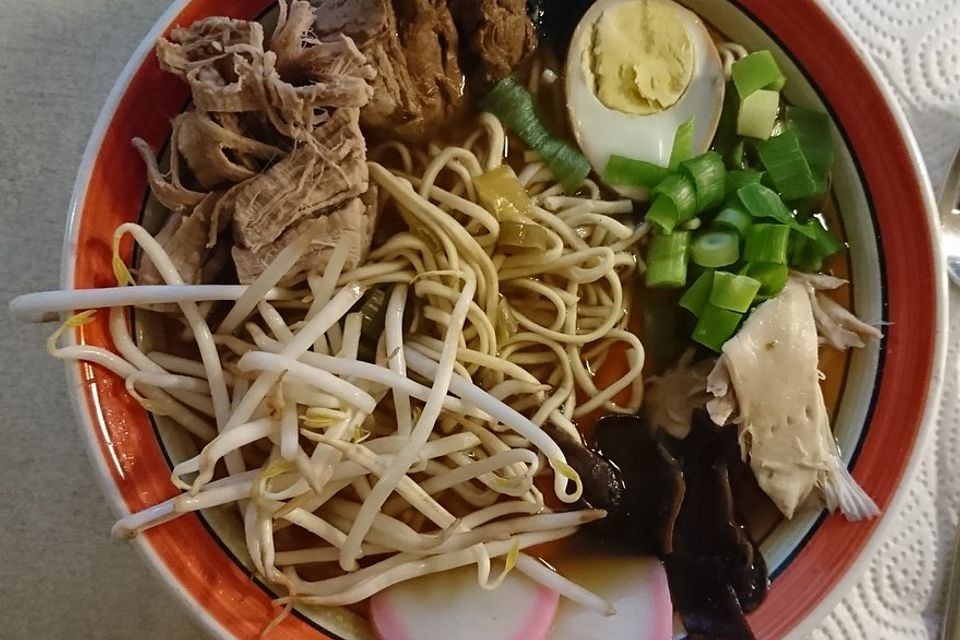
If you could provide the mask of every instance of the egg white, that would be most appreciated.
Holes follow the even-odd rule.
[[[690,82],[678,101],[666,109],[650,115],[628,114],[606,107],[594,93],[588,59],[591,33],[595,24],[605,10],[613,5],[644,0],[598,0],[585,14],[574,33],[567,58],[565,87],[572,128],[579,146],[597,173],[601,175],[611,155],[620,155],[664,166],[668,164],[677,127],[694,115],[696,120],[692,150],[696,154],[707,150],[715,134],[722,110],[726,80],[718,51],[703,21],[693,12],[669,0],[650,0],[673,5],[677,16],[689,34],[694,51],[694,68]],[[641,195],[634,191],[628,194],[636,197]]]

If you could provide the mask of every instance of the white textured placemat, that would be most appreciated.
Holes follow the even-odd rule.
[[[202,638],[201,632],[140,561],[129,545],[109,539],[110,516],[91,472],[66,399],[62,364],[48,359],[41,345],[48,328],[5,325],[0,334],[0,593],[0,636],[5,640],[157,640]],[[0,310],[17,292],[57,286],[59,248],[71,187],[82,149],[114,78],[169,0],[0,0]],[[959,464],[957,364],[960,341],[960,297],[951,291],[951,355],[938,434],[893,537],[883,547],[864,580],[813,636],[814,640],[892,640],[935,637],[942,605],[942,587],[960,502]],[[821,0],[852,28],[861,44],[884,71],[914,127],[935,184],[940,185],[949,154],[960,139],[960,0]]]
[[[815,640],[892,640],[937,637],[943,612],[946,576],[951,563],[960,507],[960,403],[958,399],[958,348],[960,344],[960,297],[951,286],[948,366],[937,428],[905,506],[863,579],[811,637]],[[878,66],[902,106],[918,140],[934,185],[939,189],[949,161],[960,142],[960,0],[822,0],[843,20]]]

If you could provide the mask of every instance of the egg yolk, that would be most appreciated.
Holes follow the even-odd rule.
[[[693,42],[672,3],[655,0],[639,0],[613,5],[604,11],[593,27],[591,40],[584,52],[588,69],[587,78],[592,76],[596,95],[606,107],[630,114],[646,115],[664,110],[678,101],[691,81],[694,64]]]

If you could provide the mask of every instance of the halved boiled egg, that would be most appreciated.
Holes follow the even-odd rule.
[[[580,148],[601,177],[611,155],[620,155],[665,166],[669,163],[676,129],[691,117],[695,118],[693,145],[694,155],[707,150],[716,131],[723,105],[725,85],[724,71],[716,45],[702,20],[695,14],[671,0],[598,0],[585,14],[573,35],[566,65],[566,94],[572,126]],[[637,197],[642,194],[622,190],[625,194]]]

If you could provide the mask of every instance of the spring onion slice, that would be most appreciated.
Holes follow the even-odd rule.
[[[717,214],[711,224],[714,229],[732,231],[742,237],[748,227],[753,224],[754,218],[740,207],[726,207]]]
[[[826,187],[826,180],[816,180],[802,148],[796,130],[788,130],[780,134],[758,144],[757,151],[767,171],[768,176],[784,200],[795,200],[822,195]]]
[[[666,196],[660,195],[654,197],[652,204],[645,216],[646,223],[664,235],[670,234],[676,226],[678,221],[678,214],[677,209],[672,200]]]
[[[483,108],[492,113],[498,118],[529,146],[536,149],[550,136],[536,112],[532,96],[527,89],[512,76],[507,76],[500,80],[493,88],[483,102]]]
[[[726,176],[726,189],[728,194],[735,195],[740,188],[749,184],[761,182],[764,176],[764,172],[758,171],[741,169],[728,172]]]
[[[752,53],[734,63],[732,67],[732,80],[741,98],[746,98],[759,90],[770,90],[779,92],[785,84],[786,79],[770,51],[766,50],[760,50]]]
[[[653,288],[678,288],[686,285],[688,260],[691,233],[687,231],[675,231],[668,235],[653,235],[648,246],[647,265],[645,276],[647,286]]]
[[[693,340],[717,352],[721,350],[724,343],[735,334],[742,319],[742,314],[707,303],[703,308],[692,335]]]
[[[844,244],[831,232],[825,227],[819,217],[814,217],[804,222],[803,227],[811,230],[814,236],[813,240],[818,251],[826,257],[834,254],[840,251],[844,248]]]
[[[801,225],[776,192],[759,183],[752,183],[740,188],[737,193],[739,200],[744,206],[747,212],[756,218],[770,218],[793,229],[802,235],[813,239],[815,231]]]
[[[671,200],[677,211],[677,223],[682,223],[694,217],[697,213],[697,193],[693,182],[680,173],[674,173],[669,175],[654,188],[652,192],[655,198],[659,196],[666,197]]]
[[[791,230],[787,225],[763,223],[750,226],[746,231],[744,239],[744,261],[749,262],[761,262],[777,264],[786,264]]]
[[[692,154],[693,144],[693,138],[695,130],[695,116],[692,116],[680,125],[676,131],[669,162],[669,168],[674,170],[678,167],[680,163],[690,158]]]
[[[773,132],[778,117],[780,96],[778,92],[767,90],[757,90],[743,100],[738,117],[737,131],[740,135],[764,140],[770,137]]]
[[[618,155],[611,155],[603,174],[604,181],[611,185],[626,186],[634,186],[652,189],[664,179],[669,173],[669,169],[649,162],[633,159]]]
[[[694,184],[697,200],[697,214],[713,208],[721,204],[726,196],[726,169],[722,158],[716,151],[709,151],[703,154],[680,163],[679,170]]]
[[[789,270],[786,264],[752,263],[748,263],[741,271],[741,275],[746,275],[760,282],[760,288],[756,295],[756,300],[764,300],[777,296],[784,288],[787,282],[789,275]]]
[[[527,145],[535,150],[567,193],[575,193],[590,172],[590,164],[582,154],[566,142],[554,137],[549,133],[536,112],[533,97],[527,89],[513,76],[506,76],[498,82],[483,102],[483,108],[497,117]]]
[[[740,140],[737,134],[737,122],[740,104],[740,98],[734,84],[730,81],[726,83],[723,103],[717,129],[712,142],[711,148],[720,153],[729,166],[738,166],[733,157],[733,150]]]
[[[746,152],[745,139],[739,138],[731,148],[727,155],[727,163],[734,168],[747,169],[749,164],[746,158]]]
[[[712,230],[697,234],[690,246],[691,258],[695,264],[708,268],[716,268],[734,264],[739,258],[739,237],[735,232],[723,230]]]
[[[761,283],[752,277],[718,270],[714,275],[708,302],[709,304],[722,309],[743,313],[749,309],[761,287]]]
[[[679,300],[679,306],[689,311],[699,318],[704,307],[708,303],[713,286],[714,270],[708,269],[701,274],[687,290]]]
[[[813,217],[802,225],[796,234],[791,235],[789,251],[789,262],[791,266],[802,271],[816,271],[821,269],[823,260],[835,254],[844,248],[844,244],[825,227],[817,217]],[[799,230],[806,232],[810,235],[800,235]]]
[[[567,194],[575,194],[591,171],[591,166],[588,160],[575,148],[571,144],[556,138],[551,138],[544,141],[540,148],[534,147],[544,162],[564,189]]]
[[[830,120],[828,114],[794,106],[787,106],[786,111],[786,120],[788,131],[794,132],[799,140],[800,146],[818,186],[820,193],[825,192],[834,160],[834,148],[832,140]]]

